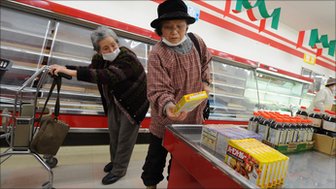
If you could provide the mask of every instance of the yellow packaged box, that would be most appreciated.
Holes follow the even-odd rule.
[[[202,91],[200,92],[188,94],[183,96],[176,105],[175,113],[178,113],[183,111],[187,112],[191,111],[195,108],[202,102],[209,97],[206,92],[206,91]]]
[[[262,188],[277,188],[282,186],[286,177],[288,166],[288,162],[289,158],[272,148],[262,143],[257,140],[248,138],[250,139],[230,140],[229,144],[224,162],[226,163],[238,172],[245,177],[251,182]]]

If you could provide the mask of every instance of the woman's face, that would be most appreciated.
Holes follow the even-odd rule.
[[[187,24],[185,20],[183,19],[180,19],[176,20],[171,20],[163,21],[162,26],[162,37],[163,37],[171,43],[175,44],[181,41],[185,35],[187,31]]]
[[[109,37],[106,37],[98,42],[99,48],[100,48],[99,53],[102,54],[110,53],[114,51],[119,47],[118,44],[112,37],[108,36]]]

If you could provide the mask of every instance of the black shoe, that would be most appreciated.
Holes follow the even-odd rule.
[[[102,184],[106,185],[115,183],[115,182],[121,178],[123,176],[116,176],[111,173],[108,173],[102,180]]]
[[[112,162],[108,163],[106,166],[105,164],[104,171],[105,172],[107,173],[111,171],[113,167],[113,163]]]

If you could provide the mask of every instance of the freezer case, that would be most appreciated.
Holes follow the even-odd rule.
[[[257,186],[251,183],[244,177],[224,163],[222,159],[206,148],[201,145],[201,141],[202,125],[170,125],[166,127],[163,145],[172,155],[172,162],[168,184],[168,188],[178,188],[182,186],[193,188],[257,188]],[[326,155],[315,151],[309,151],[296,154],[292,154],[288,155],[289,159],[289,166],[286,179],[283,188],[335,188],[336,179],[336,161],[335,157]]]

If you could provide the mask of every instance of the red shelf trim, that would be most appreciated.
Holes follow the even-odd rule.
[[[263,64],[259,64],[259,68],[261,68],[272,72],[281,74],[295,78],[303,80],[309,82],[313,83],[314,81],[313,79],[306,77],[293,73],[283,70],[270,66]]]

